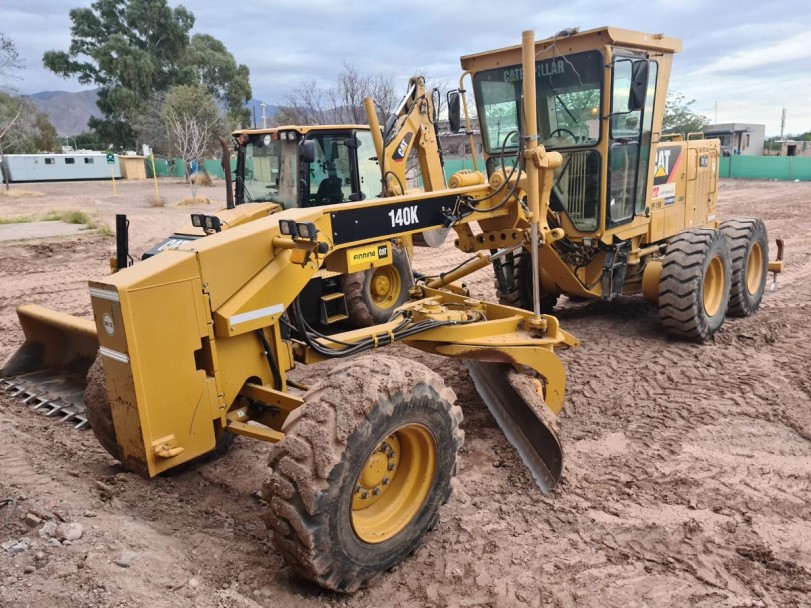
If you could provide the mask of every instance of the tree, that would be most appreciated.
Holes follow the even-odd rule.
[[[662,133],[680,133],[684,135],[688,133],[702,131],[709,123],[709,119],[705,116],[694,113],[690,107],[696,100],[686,101],[684,95],[677,91],[671,90],[667,96],[662,128]]]
[[[272,119],[275,125],[290,124],[367,124],[367,118],[363,103],[364,97],[371,97],[375,99],[379,120],[384,121],[393,110],[400,99],[392,83],[392,78],[384,74],[362,75],[350,63],[344,63],[344,69],[337,77],[334,85],[326,89],[320,88],[314,80],[306,80],[287,98],[287,102]]]
[[[72,40],[68,51],[49,51],[44,54],[43,63],[46,68],[65,78],[74,77],[82,84],[96,84],[99,88],[98,107],[104,117],[91,119],[88,125],[98,131],[102,138],[118,146],[133,146],[135,138],[131,124],[153,95],[179,85],[203,85],[216,95],[234,116],[241,115],[241,108],[251,95],[248,67],[238,64],[221,43],[211,36],[197,35],[190,39],[190,32],[194,24],[194,15],[183,6],[169,7],[166,0],[97,0],[88,8],[77,8],[70,11]]]
[[[223,134],[225,124],[213,96],[205,88],[198,86],[181,85],[172,89],[166,96],[161,113],[166,129],[171,153],[175,154],[182,159],[191,185],[192,197],[196,197],[197,187],[197,179],[191,179],[191,166],[193,162],[200,164],[203,158],[209,155],[217,145],[219,136]]]
[[[9,88],[3,81],[9,78],[18,78],[15,72],[23,68],[23,64],[15,45],[12,40],[0,31],[0,80],[0,89]]]
[[[48,152],[58,149],[57,133],[46,114],[37,109],[30,101],[7,93],[0,92],[0,163],[6,188],[9,189],[8,177],[5,172],[4,155],[11,153],[25,153]]]
[[[247,126],[250,122],[250,111],[245,105],[252,96],[252,90],[249,81],[249,69],[243,64],[237,64],[235,59],[222,42],[209,35],[203,34],[195,34],[185,55],[184,84],[198,84],[206,88],[225,108],[229,118],[236,122],[239,126]]]

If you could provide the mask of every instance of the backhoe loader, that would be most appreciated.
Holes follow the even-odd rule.
[[[222,230],[220,217],[201,215],[194,220],[208,235],[173,247],[89,285],[94,319],[86,322],[29,305],[18,309],[27,339],[0,375],[13,376],[44,369],[90,369],[85,397],[93,430],[102,445],[128,469],[150,478],[214,450],[232,433],[271,442],[270,477],[261,490],[269,506],[265,518],[276,546],[293,571],[329,589],[351,592],[413,553],[437,519],[439,508],[448,498],[462,440],[461,413],[452,392],[435,372],[409,361],[367,352],[399,341],[426,352],[463,359],[479,393],[543,492],[553,489],[562,472],[562,452],[553,427],[564,400],[565,370],[554,349],[578,343],[552,316],[541,311],[551,290],[548,275],[560,277],[554,287],[583,284],[615,294],[644,258],[661,249],[634,213],[653,177],[654,148],[675,40],[605,28],[536,42],[532,32],[524,32],[522,45],[462,58],[464,68],[472,75],[488,144],[487,172],[459,172],[444,187],[434,184],[421,191],[409,191],[384,160],[379,163],[386,196],[317,207],[293,207]],[[455,231],[457,247],[472,254],[466,263],[435,277],[421,277],[409,292],[410,298],[384,323],[327,335],[308,322],[299,297],[321,269],[344,274],[351,263],[399,238],[440,238],[449,228]],[[716,297],[698,295],[702,307],[727,310],[729,271],[724,241],[709,227],[682,243],[678,266],[693,269],[683,258],[696,256],[700,270],[691,287],[702,295],[710,284]],[[459,281],[470,273],[493,265],[506,296],[523,287],[531,311],[471,298]],[[430,98],[406,106],[382,128],[366,102],[376,158],[385,159],[391,148],[405,152],[414,142],[398,135],[413,108],[429,107]],[[704,226],[714,222],[714,183],[709,169],[714,143],[695,148],[695,175],[707,183],[688,217]],[[651,206],[649,222],[668,234],[688,216],[677,186],[673,203]],[[338,358],[345,359],[310,388],[291,382],[287,374],[297,364],[307,365]],[[37,329],[62,324],[77,339],[60,342]],[[577,74],[568,84],[554,80],[550,104],[545,83],[552,73]],[[760,254],[743,256],[764,263],[767,246],[749,237]],[[638,134],[620,137],[620,121],[629,129],[635,112]],[[575,239],[571,230],[590,227],[591,234]],[[565,128],[577,145],[561,146]],[[617,235],[626,235],[635,248],[623,246]],[[572,129],[557,122],[570,115]],[[574,106],[581,97],[587,110]]]

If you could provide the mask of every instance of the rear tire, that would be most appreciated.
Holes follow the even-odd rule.
[[[496,291],[500,304],[533,311],[532,272],[532,259],[528,250],[523,251],[514,255],[512,273],[514,278],[512,291],[507,293],[501,291],[498,280],[495,280]],[[545,293],[541,287],[540,300],[540,312],[544,314],[551,314],[557,302],[560,295]],[[509,263],[507,258],[504,263]],[[504,270],[509,272],[509,267]]]
[[[101,356],[97,355],[87,374],[87,383],[84,395],[85,405],[85,415],[96,438],[105,450],[117,460],[121,460],[106,384]]]
[[[659,280],[659,313],[665,332],[674,337],[699,341],[708,341],[722,325],[729,301],[731,276],[730,253],[725,237],[716,229],[690,229],[676,235],[668,244]]]
[[[84,396],[85,406],[85,415],[96,438],[103,448],[112,456],[123,463],[120,453],[108,395],[101,356],[97,355],[88,371]],[[216,458],[226,453],[234,443],[235,436],[227,431],[221,431],[217,436],[214,450],[208,454],[208,458]]]
[[[731,254],[731,283],[729,303],[727,311],[728,316],[741,317],[750,316],[757,310],[764,294],[768,271],[768,241],[766,228],[761,220],[756,218],[742,218],[722,222],[720,229],[726,238]]]
[[[453,403],[455,395],[434,372],[419,364],[390,356],[356,358],[336,368],[308,393],[305,404],[290,414],[284,428],[286,439],[273,446],[270,460],[271,476],[261,492],[270,506],[265,518],[277,548],[295,573],[334,591],[351,592],[412,554],[439,519],[439,507],[448,499],[464,434],[459,428],[462,417],[461,409]]]
[[[347,310],[350,322],[356,327],[366,327],[387,322],[395,309],[409,300],[409,290],[413,282],[413,275],[408,256],[404,248],[391,245],[392,263],[365,271],[343,276],[343,289],[347,304]]]

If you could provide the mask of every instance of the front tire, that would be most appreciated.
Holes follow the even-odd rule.
[[[766,228],[762,221],[756,218],[743,218],[722,222],[720,229],[726,238],[731,254],[731,286],[727,315],[735,317],[744,317],[752,315],[757,310],[764,294],[768,271],[768,241]]]
[[[659,285],[659,313],[665,332],[674,337],[698,341],[708,341],[723,323],[729,300],[731,277],[730,254],[726,239],[717,229],[690,229],[676,235],[668,244],[661,271]]]
[[[532,258],[530,252],[525,249],[518,253],[505,259],[504,263],[506,267],[502,270],[507,273],[508,280],[512,277],[512,289],[506,292],[502,290],[498,280],[494,282],[500,304],[533,311]],[[544,314],[552,314],[560,295],[546,292],[541,287],[540,300],[540,312]]]
[[[285,424],[285,439],[274,446],[270,459],[271,477],[262,489],[269,506],[266,521],[278,550],[296,573],[332,591],[351,592],[413,553],[439,518],[439,507],[448,499],[457,464],[457,452],[465,437],[459,426],[462,416],[460,407],[453,405],[455,396],[438,375],[422,365],[389,356],[359,357],[332,370],[307,396],[304,405],[292,413]]]
[[[387,322],[396,308],[408,301],[410,288],[413,283],[413,275],[408,255],[404,248],[391,245],[392,263],[365,271],[350,274],[343,277],[343,289],[347,304],[347,310],[350,322],[356,327],[366,327]]]

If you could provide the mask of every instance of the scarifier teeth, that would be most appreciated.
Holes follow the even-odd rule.
[[[60,416],[59,421],[73,424],[76,431],[91,427],[85,415],[85,404],[78,399],[65,398],[50,393],[44,385],[53,383],[53,379],[43,374],[31,374],[25,376],[10,378],[5,378],[0,381],[0,389],[13,397],[22,404],[48,417],[55,417]],[[74,394],[77,392],[74,387]]]

